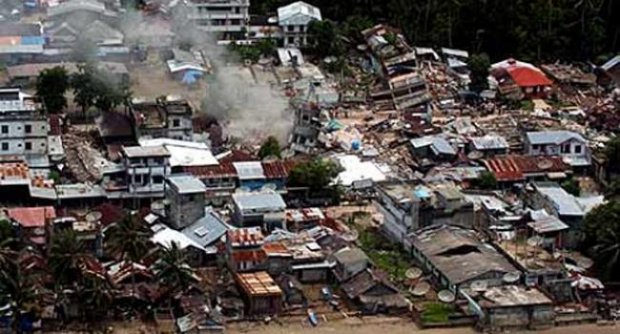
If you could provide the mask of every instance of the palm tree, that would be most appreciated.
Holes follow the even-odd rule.
[[[79,294],[82,305],[83,315],[87,315],[90,320],[105,320],[113,301],[113,297],[110,284],[105,278],[95,274],[89,273],[84,276],[84,284]],[[105,328],[105,322],[102,322],[102,323]]]
[[[75,231],[71,229],[67,229],[56,233],[52,238],[52,244],[50,250],[49,258],[48,262],[52,273],[56,279],[56,283],[60,285],[68,285],[77,283],[81,283],[82,277],[82,267],[86,258],[90,256],[85,252],[83,243],[78,239]]]
[[[185,291],[193,281],[195,281],[193,268],[191,268],[187,262],[187,258],[186,253],[178,247],[177,243],[173,242],[167,247],[163,248],[160,258],[154,265],[154,270],[160,283],[175,291]]]
[[[10,303],[13,316],[13,321],[12,326],[13,332],[21,333],[20,323],[23,311],[27,311],[27,306],[35,302],[37,297],[38,275],[35,273],[25,268],[16,255],[3,263],[0,272],[0,300],[5,301]]]
[[[604,277],[609,278],[607,279],[620,277],[617,272],[620,265],[620,229],[609,226],[605,226],[603,229],[603,233],[599,233],[599,238],[596,245],[592,247],[592,253],[599,259],[599,263],[603,263]]]
[[[150,238],[150,231],[145,225],[140,223],[134,215],[127,215],[123,220],[109,228],[106,232],[106,246],[108,254],[127,262],[131,262],[132,270],[134,270],[134,264],[142,260],[149,250]],[[135,292],[135,279],[132,272],[132,293]]]

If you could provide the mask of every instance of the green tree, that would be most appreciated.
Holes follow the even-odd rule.
[[[620,202],[616,201],[611,201],[595,208],[586,215],[583,226],[584,233],[584,237],[582,245],[589,253],[595,261],[595,266],[600,271],[602,279],[613,281],[620,279]]]
[[[139,221],[135,215],[128,215],[117,224],[111,226],[105,233],[105,245],[108,254],[117,258],[131,263],[132,271],[134,268],[133,263],[139,263],[149,251],[150,247],[150,231],[147,226]],[[135,290],[135,286],[134,275],[132,275],[132,289]]]
[[[315,54],[322,58],[329,56],[341,56],[345,51],[338,33],[336,24],[329,20],[324,20],[322,21],[312,21],[308,28],[308,32],[311,37],[311,48]]]
[[[73,89],[74,97],[74,101],[82,108],[82,112],[85,114],[88,109],[93,105],[97,95],[97,88],[92,74],[95,70],[93,64],[88,64],[80,65],[79,64],[77,73],[73,74],[71,78],[71,85]]]
[[[271,136],[269,136],[265,142],[261,146],[258,154],[261,159],[263,159],[267,157],[274,157],[281,158],[281,150],[280,145],[278,141],[275,137]]]
[[[76,283],[81,285],[82,277],[82,271],[83,265],[89,255],[85,251],[84,245],[77,237],[76,232],[72,229],[65,229],[55,234],[52,238],[50,252],[48,262],[55,281],[60,286],[68,286]]]
[[[606,144],[604,151],[603,151],[606,163],[606,167],[608,175],[613,178],[615,176],[620,174],[620,137],[615,137]]]
[[[373,21],[369,17],[361,15],[352,15],[348,16],[340,28],[342,35],[349,39],[352,43],[359,44],[364,43],[363,35],[360,33],[364,30],[373,27]]]
[[[296,187],[307,187],[313,190],[321,190],[329,186],[342,170],[340,166],[332,161],[318,158],[308,162],[299,164],[292,169],[289,174],[288,181],[289,186]]]
[[[76,103],[81,106],[84,114],[89,107],[94,106],[103,111],[110,111],[130,99],[131,95],[129,88],[125,83],[119,82],[108,74],[99,70],[92,62],[79,66],[78,72],[72,76],[71,82],[74,92]]]
[[[491,65],[490,59],[488,55],[484,53],[480,54],[474,54],[470,57],[468,62],[469,68],[471,72],[471,80],[470,89],[479,92],[487,88],[487,78],[489,74],[489,69]]]
[[[168,247],[164,247],[160,255],[159,259],[154,265],[154,270],[160,283],[175,292],[187,290],[191,283],[195,281],[194,276],[194,271],[187,262],[187,257],[185,252],[179,248],[178,243],[172,242]]]
[[[65,93],[69,87],[69,77],[64,67],[58,66],[53,68],[44,70],[38,75],[36,86],[36,95],[43,100],[42,101],[48,112],[53,113],[57,113],[67,106],[67,101],[65,97]]]
[[[567,192],[575,196],[579,196],[581,191],[579,181],[576,179],[572,178],[565,181],[561,184],[561,187]]]
[[[19,261],[19,257],[16,255],[6,262],[0,264],[0,301],[4,305],[8,304],[11,308],[12,318],[12,330],[16,333],[22,333],[20,326],[21,320],[24,312],[30,312],[30,306],[37,302],[38,298],[37,293],[37,289],[41,287],[39,283],[40,274],[26,266],[23,262]]]
[[[485,172],[482,172],[477,180],[475,180],[474,185],[481,189],[491,190],[493,189],[497,189],[497,182],[496,178],[494,174],[488,171],[483,171]]]

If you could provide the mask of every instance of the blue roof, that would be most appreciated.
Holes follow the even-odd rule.
[[[43,37],[37,36],[22,36],[21,39],[21,44],[24,45],[44,45],[45,43],[45,41]]]
[[[205,209],[205,215],[192,224],[184,228],[181,232],[189,238],[204,247],[208,247],[222,237],[230,227],[210,208]]]
[[[263,193],[238,193],[232,195],[234,203],[242,210],[270,209],[280,209],[284,210],[286,207],[286,205],[280,194],[272,192],[267,192]]]

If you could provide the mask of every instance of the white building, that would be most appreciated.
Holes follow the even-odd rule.
[[[284,46],[303,46],[308,44],[308,28],[311,22],[316,20],[321,21],[322,19],[320,9],[302,1],[298,1],[282,7],[278,8],[278,25],[281,27],[284,38]]]
[[[188,10],[187,17],[202,29],[208,32],[225,34],[224,39],[228,39],[226,37],[242,39],[246,38],[245,34],[248,30],[250,0],[187,0],[185,4]]]
[[[47,150],[49,125],[40,105],[36,103],[28,96],[21,92],[19,88],[0,88],[0,155],[23,155],[27,156],[38,155],[47,155]]]
[[[557,131],[526,132],[524,143],[525,154],[531,155],[561,156],[565,162],[573,167],[578,167],[589,166],[591,162],[591,158],[585,138],[581,135],[574,132],[563,130]]]

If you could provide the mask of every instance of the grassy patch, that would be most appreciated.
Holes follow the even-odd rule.
[[[454,311],[453,306],[446,304],[433,302],[425,304],[421,316],[421,320],[426,323],[441,323],[449,321],[449,317]]]
[[[360,247],[364,250],[371,260],[378,268],[387,273],[395,280],[404,280],[406,271],[411,265],[411,263],[409,255],[405,253],[399,245],[390,242],[378,233],[379,232],[368,230],[359,230],[359,241]]]

